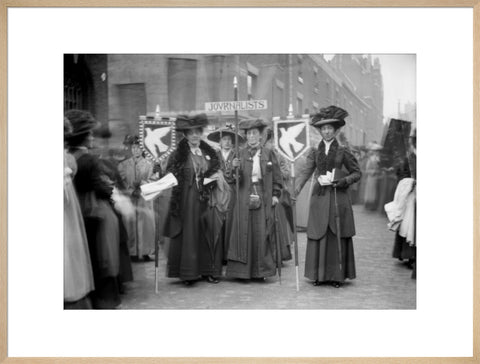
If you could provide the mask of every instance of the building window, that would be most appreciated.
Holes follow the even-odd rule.
[[[247,76],[247,99],[249,100],[254,99],[255,93],[256,93],[257,81],[257,76],[254,74],[250,72],[249,72]]]
[[[284,108],[284,89],[277,84],[274,88],[273,102],[272,109],[273,107],[274,116],[284,116],[286,110]]]
[[[64,87],[64,110],[77,109],[83,109],[82,89],[80,84],[70,80],[69,79]]]
[[[297,78],[298,82],[302,84],[304,83],[303,78],[303,61],[300,55],[297,59]]]

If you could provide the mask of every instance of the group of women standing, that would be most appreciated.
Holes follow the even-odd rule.
[[[65,203],[64,276],[64,308],[113,308],[119,305],[121,300],[122,283],[132,279],[132,273],[128,251],[125,230],[120,214],[113,206],[111,199],[115,184],[116,171],[112,169],[110,164],[89,152],[93,145],[93,130],[98,124],[88,111],[70,110],[65,113],[65,138],[66,142],[65,157]]]
[[[155,225],[154,212],[152,203],[144,200],[140,192],[140,186],[153,178],[152,166],[142,155],[138,137],[127,137],[124,144],[131,152],[131,157],[121,160],[114,158],[102,158],[93,152],[94,131],[98,130],[98,124],[89,111],[80,110],[68,110],[65,115],[64,188],[65,235],[64,242],[64,308],[90,308],[109,309],[117,307],[121,302],[123,283],[133,280],[131,261],[151,260],[149,256],[154,251],[155,235]]]
[[[288,220],[288,201],[295,198],[312,174],[317,178],[310,198],[305,269],[305,275],[316,286],[328,283],[338,288],[346,279],[354,279],[356,274],[352,238],[355,234],[354,218],[347,189],[362,176],[357,161],[348,148],[341,146],[334,137],[345,123],[346,111],[331,105],[312,117],[311,126],[319,129],[323,140],[311,149],[305,166],[298,176],[296,189],[290,197],[287,164],[268,143],[267,123],[260,119],[241,120],[238,131],[226,126],[208,134],[208,139],[221,145],[217,151],[204,139],[204,131],[208,124],[207,115],[177,116],[176,128],[183,136],[161,174],[172,173],[179,183],[171,190],[168,211],[161,235],[170,238],[166,276],[178,279],[189,286],[202,279],[210,283],[218,283],[226,266],[225,274],[227,278],[261,281],[276,274],[282,260],[292,259],[289,250],[294,223]],[[88,111],[70,110],[65,114],[65,287],[64,308],[115,308],[121,302],[122,284],[133,279],[131,260],[149,260],[155,243],[155,223],[153,205],[142,198],[140,186],[155,177],[151,164],[143,158],[137,137],[127,138],[126,143],[131,149],[131,157],[122,161],[102,158],[90,152],[97,123]],[[342,176],[326,181],[325,176],[342,169]],[[236,142],[246,144],[236,153]]]
[[[178,116],[175,127],[185,135],[168,161],[167,172],[173,173],[179,182],[173,189],[164,234],[171,238],[167,267],[167,276],[181,279],[187,286],[202,278],[211,283],[217,283],[222,273],[222,265],[226,264],[226,277],[261,281],[275,275],[279,263],[276,257],[276,237],[270,230],[278,221],[276,211],[283,193],[287,193],[278,157],[274,149],[265,146],[265,131],[267,124],[261,119],[242,120],[238,128],[244,132],[246,143],[237,156],[233,150],[234,142],[244,138],[231,128],[222,128],[209,135],[209,139],[220,143],[221,150],[217,152],[201,138],[208,121],[204,114],[192,117]],[[340,127],[345,126],[346,111],[335,106],[321,109],[312,119],[312,127],[319,128],[323,139],[318,146],[311,149],[307,162],[298,179],[298,185],[293,197],[299,194],[306,181],[314,174],[317,179],[310,201],[307,233],[308,241],[306,256],[305,276],[313,281],[316,286],[326,283],[338,287],[347,279],[356,278],[352,238],[355,234],[353,212],[347,191],[349,186],[360,179],[361,173],[357,161],[349,149],[339,145],[335,137]],[[340,179],[325,182],[322,178],[329,172],[345,170]],[[336,228],[335,211],[339,211],[340,229]],[[235,192],[238,183],[238,197]]]

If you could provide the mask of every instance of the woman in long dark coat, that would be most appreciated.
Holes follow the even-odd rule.
[[[260,119],[254,120],[245,120],[241,122],[240,128],[246,131],[247,146],[241,150],[238,160],[240,170],[239,193],[239,210],[235,206],[228,255],[228,260],[226,273],[227,277],[247,279],[262,279],[276,275],[276,266],[274,254],[274,242],[270,240],[267,228],[271,225],[273,217],[273,207],[278,203],[282,187],[282,179],[278,162],[276,157],[272,150],[261,146],[261,135],[266,125],[264,121]],[[256,206],[254,201],[259,201]]]
[[[202,226],[202,217],[207,210],[210,191],[208,186],[204,186],[204,178],[212,176],[220,167],[219,161],[214,149],[202,140],[203,130],[207,125],[209,120],[202,114],[194,117],[178,117],[176,123],[177,130],[183,132],[185,138],[180,141],[176,150],[169,159],[167,166],[167,173],[171,171],[178,181],[178,185],[173,188],[170,202],[170,206],[165,225],[164,235],[171,238],[168,256],[167,271],[167,276],[179,278],[188,286],[203,276],[209,283],[218,283],[218,279],[221,275],[223,251],[219,243],[214,251],[208,243],[205,230]]]
[[[307,180],[314,173],[316,180],[310,201],[309,215],[307,227],[307,244],[305,268],[305,277],[314,281],[314,285],[318,286],[324,283],[329,283],[338,288],[345,279],[354,279],[356,276],[352,236],[356,235],[352,208],[348,190],[348,186],[358,181],[362,175],[357,161],[349,149],[339,145],[335,137],[339,128],[345,125],[344,118],[349,114],[344,110],[335,106],[321,109],[312,119],[312,126],[319,128],[323,139],[319,144],[317,149],[313,148],[307,158],[305,166],[298,176],[298,186],[294,194],[298,195]],[[334,170],[339,171],[343,168],[347,171],[342,178],[331,183],[319,178]],[[340,232],[337,231],[335,219],[335,188],[340,221]],[[340,270],[337,234],[340,234],[342,269]]]

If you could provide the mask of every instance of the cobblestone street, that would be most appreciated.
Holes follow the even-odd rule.
[[[299,271],[300,291],[296,291],[295,267],[294,260],[285,262],[282,268],[282,284],[279,283],[278,276],[270,278],[263,282],[247,282],[222,278],[219,284],[210,284],[204,281],[200,281],[189,287],[184,286],[179,280],[165,277],[166,258],[161,251],[159,266],[159,293],[155,295],[154,286],[155,267],[153,262],[132,263],[134,272],[134,281],[126,284],[126,291],[119,309],[416,309],[416,280],[411,279],[412,271],[406,267],[405,263],[391,257],[395,234],[387,230],[387,218],[376,212],[366,211],[363,206],[355,205],[354,210],[357,235],[353,239],[354,243],[357,279],[347,282],[339,289],[328,286],[314,287],[310,281],[303,277],[306,243],[306,233],[298,233],[299,247]]]

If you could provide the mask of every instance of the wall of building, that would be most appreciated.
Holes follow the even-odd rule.
[[[270,120],[275,116],[286,117],[291,103],[295,115],[315,113],[321,108],[333,104],[346,109],[349,113],[343,132],[352,145],[361,145],[380,138],[383,126],[383,85],[379,61],[358,55],[337,55],[327,62],[322,55],[302,54],[265,54],[209,55],[174,54],[165,55],[143,54],[114,54],[110,55],[80,55],[90,75],[92,85],[88,95],[93,101],[89,104],[98,119],[107,121],[114,135],[111,142],[118,145],[124,135],[138,132],[138,115],[153,114],[158,104],[163,115],[176,115],[180,113],[191,113],[203,111],[205,102],[220,101],[230,101],[234,100],[233,79],[237,75],[239,100],[264,99],[268,101],[268,110],[240,112],[240,118],[259,117]],[[223,114],[209,115],[218,125],[233,118],[233,112]]]

